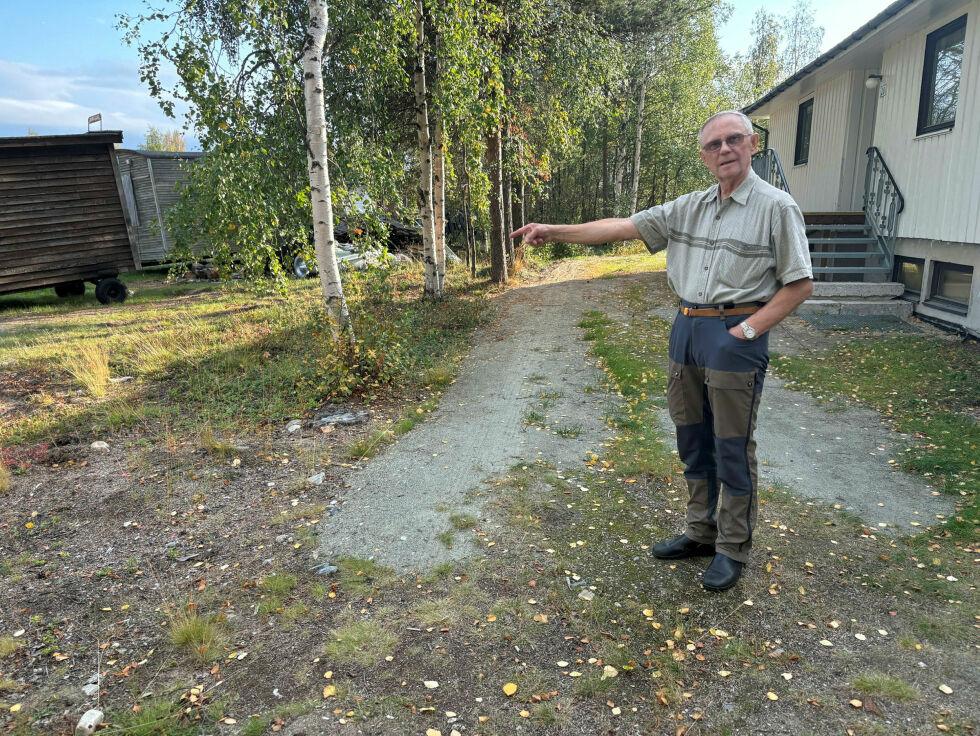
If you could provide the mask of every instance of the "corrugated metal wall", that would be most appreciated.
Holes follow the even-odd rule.
[[[110,276],[135,267],[111,159],[111,143],[96,145],[44,146],[0,149],[0,293]]]
[[[817,86],[813,93],[796,99],[789,97],[777,108],[772,111],[770,122],[770,145],[778,154],[793,197],[803,211],[814,212],[849,210],[852,206],[849,186],[841,184],[849,177],[853,178],[853,168],[844,173],[845,162],[853,167],[852,128],[855,135],[860,122],[860,99],[855,99],[855,77],[861,73],[849,71]],[[809,164],[794,166],[794,160],[798,106],[811,96],[814,98],[809,157]]]
[[[879,99],[874,139],[905,198],[906,207],[899,219],[898,236],[973,243],[980,243],[980,113],[980,0],[974,1],[933,20],[929,25],[892,46],[884,55],[881,73],[887,89],[886,96]],[[964,14],[968,14],[955,125],[951,131],[915,138],[926,37],[929,33]]]

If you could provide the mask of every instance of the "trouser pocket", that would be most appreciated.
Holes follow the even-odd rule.
[[[669,366],[667,394],[668,408],[671,419],[677,427],[701,423],[703,415],[704,389],[704,379],[702,370],[696,366],[688,365],[683,365],[670,361]]]

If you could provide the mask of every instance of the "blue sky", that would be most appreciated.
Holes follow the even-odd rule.
[[[137,50],[126,46],[114,26],[116,14],[140,12],[144,5],[140,0],[37,0],[33,3],[20,0],[0,0],[0,136],[27,135],[28,128],[42,134],[84,133],[88,116],[100,111],[105,129],[123,129],[125,146],[139,147],[150,124],[160,128],[182,127],[182,120],[169,120],[139,82]],[[889,0],[868,0],[858,5],[852,0],[821,0],[815,2],[817,23],[825,27],[824,51],[835,44],[887,6]],[[750,22],[756,10],[763,7],[779,15],[788,13],[794,0],[729,0],[733,11],[719,38],[726,52],[744,51],[748,44]],[[194,146],[193,136],[188,135],[189,148]]]

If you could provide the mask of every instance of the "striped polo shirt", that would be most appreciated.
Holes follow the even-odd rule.
[[[746,178],[728,198],[719,203],[717,184],[704,191],[692,192],[667,203],[633,214],[631,218],[651,254],[667,248],[667,277],[670,288],[682,299],[693,304],[721,304],[769,300],[782,285],[804,278],[813,278],[803,216],[790,194],[767,184],[750,169]]]

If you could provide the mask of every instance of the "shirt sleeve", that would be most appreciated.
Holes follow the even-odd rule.
[[[775,217],[771,227],[771,235],[776,265],[776,276],[782,285],[804,278],[812,278],[812,267],[804,220],[799,208],[794,202],[778,208],[774,211]]]
[[[649,252],[654,254],[668,246],[668,213],[667,208],[671,206],[673,202],[669,202],[663,205],[658,205],[646,210],[633,214],[630,219],[636,227]]]

